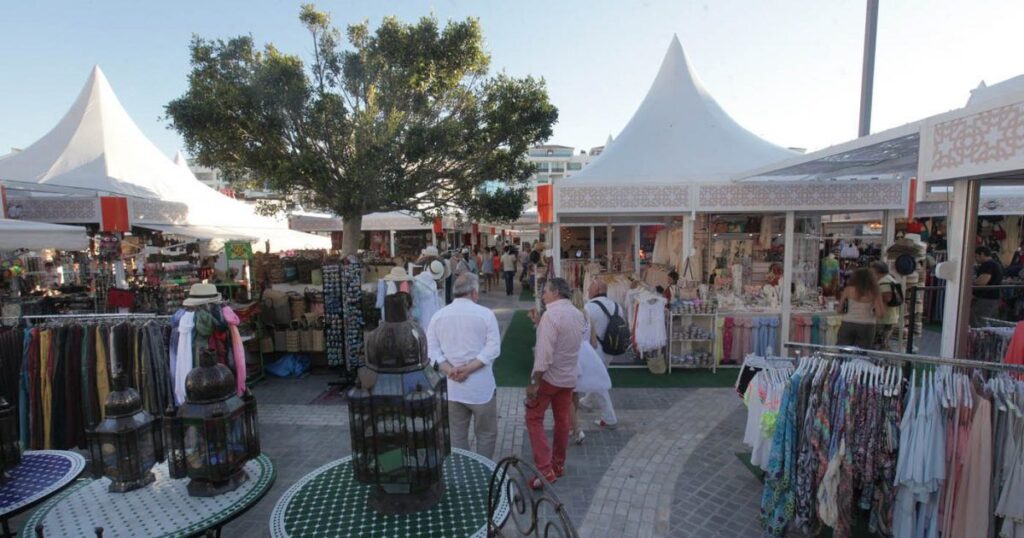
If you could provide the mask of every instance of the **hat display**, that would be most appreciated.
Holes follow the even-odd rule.
[[[218,293],[215,285],[208,283],[196,283],[191,286],[188,296],[183,302],[183,306],[197,306],[214,303],[218,303],[222,301],[222,295]]]
[[[433,260],[426,267],[427,271],[435,281],[443,279],[446,275],[445,264],[438,260]]]
[[[405,281],[410,281],[414,279],[409,276],[405,268],[397,266],[391,269],[390,273],[382,278],[382,280],[394,282]]]
[[[431,245],[421,250],[421,256],[430,256],[437,257],[439,256],[439,252],[436,246]]]

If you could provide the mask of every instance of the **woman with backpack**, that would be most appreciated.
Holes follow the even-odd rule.
[[[884,315],[878,321],[876,327],[875,348],[880,350],[887,351],[892,332],[899,323],[900,319],[900,307],[903,302],[903,294],[902,287],[898,280],[890,274],[888,264],[883,261],[874,261],[869,265],[877,281],[882,297],[882,302],[884,306]]]

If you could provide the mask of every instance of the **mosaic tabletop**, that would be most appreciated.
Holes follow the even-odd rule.
[[[42,451],[28,451],[23,454],[21,463],[10,471],[11,478],[0,486],[0,517],[12,514],[58,491],[74,480],[84,468],[85,460],[81,455],[68,451],[40,450]]]
[[[106,478],[81,480],[37,509],[23,528],[30,529],[41,523],[47,536],[95,538],[94,527],[104,527],[104,538],[173,537],[186,537],[222,525],[260,500],[270,488],[275,478],[274,466],[265,454],[245,464],[248,479],[236,490],[213,497],[191,497],[187,491],[188,479],[170,479],[166,463],[154,465],[155,482],[142,488],[124,493],[108,493],[110,480]]]
[[[414,536],[418,538],[435,537],[486,537],[488,487],[495,463],[475,453],[453,448],[444,465],[445,492],[441,501],[431,509],[409,515],[387,516],[379,514],[367,504],[370,487],[355,481],[350,456],[327,464],[305,476],[288,490],[277,503],[272,513],[270,524],[271,535],[276,538],[295,537],[307,538],[348,536],[371,537],[385,537]],[[502,498],[494,516],[495,522],[502,522],[508,514],[507,500]]]

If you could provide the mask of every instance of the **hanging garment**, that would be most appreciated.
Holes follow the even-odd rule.
[[[195,316],[195,312],[185,312],[179,321],[178,328],[178,341],[176,370],[174,374],[174,392],[176,405],[181,405],[185,400],[186,395],[185,386],[185,382],[187,375],[193,367],[193,348],[192,344]]]
[[[957,501],[951,536],[959,536],[967,538],[987,538],[990,520],[990,484],[992,473],[992,445],[991,404],[989,400],[974,392],[974,411],[967,440],[968,448],[968,458],[964,465],[956,494]]]
[[[725,318],[717,317],[715,319],[715,326],[713,348],[713,358],[720,363],[725,355],[724,337]]]
[[[221,310],[224,320],[229,328],[236,381],[237,392],[239,396],[243,395],[246,390],[247,373],[244,348],[238,328],[240,321],[236,313],[228,306],[223,306]]]
[[[666,301],[663,297],[655,296],[648,296],[635,303],[636,311],[634,329],[634,337],[638,351],[645,352],[660,349],[667,344],[667,330],[665,316],[665,310]]]
[[[721,359],[721,363],[733,363],[733,353],[735,333],[735,318],[727,317],[724,320],[724,330]]]

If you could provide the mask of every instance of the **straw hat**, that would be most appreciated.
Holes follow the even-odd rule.
[[[421,257],[439,257],[439,252],[436,246],[431,245],[421,250]]]
[[[409,281],[414,280],[408,274],[405,268],[396,266],[392,268],[389,274],[383,277],[383,280],[388,281],[396,282],[403,281]]]
[[[185,307],[198,306],[213,303],[218,303],[222,302],[222,295],[218,293],[215,285],[207,283],[198,283],[191,286],[188,297],[182,303]]]
[[[427,265],[426,270],[436,282],[446,277],[445,264],[438,260],[433,260]]]

